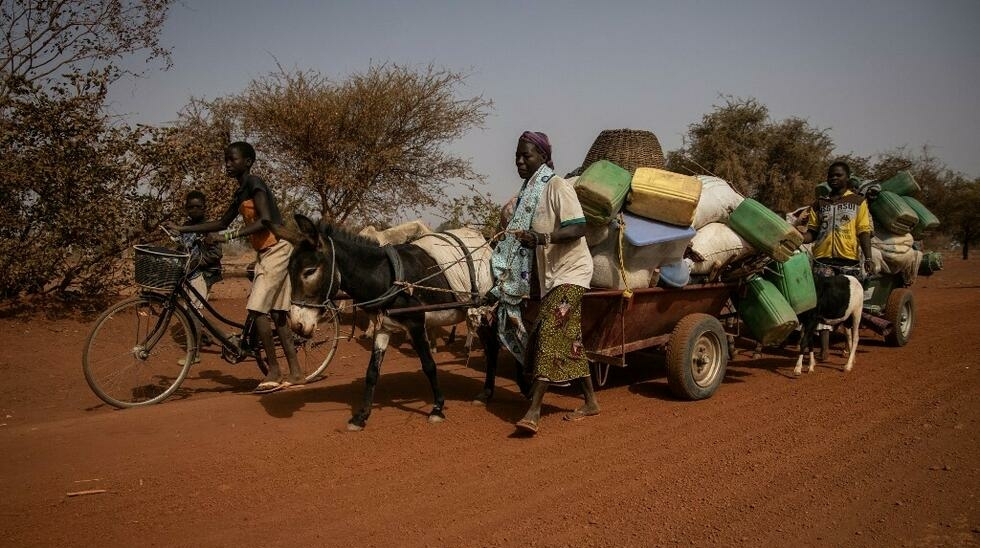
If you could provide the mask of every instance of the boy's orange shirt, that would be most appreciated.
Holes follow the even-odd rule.
[[[265,229],[249,235],[249,239],[253,247],[256,251],[260,251],[269,247],[277,243],[277,238],[271,231]],[[246,226],[252,224],[260,218],[252,199],[247,199],[242,202],[239,207],[239,212],[242,216]]]

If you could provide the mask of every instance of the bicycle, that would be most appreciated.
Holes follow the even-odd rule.
[[[112,305],[100,315],[86,341],[82,357],[83,372],[88,385],[101,400],[117,408],[137,407],[161,402],[177,391],[198,359],[203,335],[200,325],[221,348],[221,357],[233,365],[253,357],[264,375],[267,371],[254,328],[224,317],[190,284],[188,276],[192,271],[191,254],[162,247],[135,245],[134,250],[135,280],[140,289],[137,295]],[[309,339],[293,334],[298,359],[307,383],[320,379],[336,351],[339,338],[338,309],[327,302],[317,329]],[[192,294],[219,324],[192,305]],[[219,327],[220,323],[238,329],[239,333],[229,334]],[[180,239],[165,230],[176,243]]]

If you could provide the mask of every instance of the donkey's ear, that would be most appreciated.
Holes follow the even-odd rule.
[[[302,233],[308,238],[315,240],[319,234],[316,224],[310,219],[304,215],[298,213],[293,216],[297,226]]]
[[[263,220],[263,226],[277,236],[278,238],[286,240],[295,246],[304,239],[304,236],[290,229],[283,225],[273,223],[267,220]]]
[[[322,240],[319,225],[304,215],[298,213],[293,216],[298,228],[302,233],[301,237],[316,249],[320,249],[322,246]]]

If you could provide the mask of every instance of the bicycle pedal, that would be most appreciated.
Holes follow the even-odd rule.
[[[221,353],[222,359],[231,364],[237,364],[249,358],[255,357],[252,352],[236,351],[223,346]]]

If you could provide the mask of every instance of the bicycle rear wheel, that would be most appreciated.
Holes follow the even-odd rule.
[[[144,294],[113,305],[98,318],[83,350],[82,363],[86,381],[95,394],[106,403],[119,408],[135,407],[160,402],[174,393],[186,377],[192,364],[192,356],[196,352],[193,327],[183,311],[171,307],[165,297],[154,294]]]

